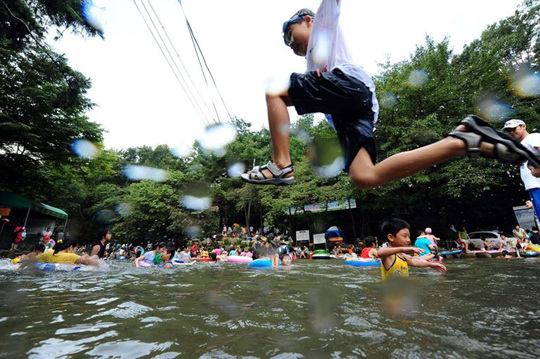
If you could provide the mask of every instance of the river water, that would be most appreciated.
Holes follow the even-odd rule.
[[[255,270],[238,263],[197,263],[192,266],[172,269],[134,268],[133,262],[112,262],[106,271],[44,272],[10,270],[9,260],[0,260],[0,357],[65,358],[75,357],[110,358],[365,358],[540,358],[540,285],[538,280],[540,258],[522,259],[457,259],[444,261],[449,270],[444,275],[429,269],[411,268],[410,280],[389,285],[380,282],[380,268],[362,268],[345,266],[341,260],[295,261],[292,267],[273,270]]]

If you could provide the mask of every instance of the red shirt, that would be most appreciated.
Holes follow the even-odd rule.
[[[371,247],[367,247],[363,249],[360,256],[362,258],[372,258],[369,255],[370,250],[374,248]]]

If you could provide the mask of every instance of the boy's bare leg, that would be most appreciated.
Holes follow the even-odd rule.
[[[351,165],[349,173],[354,185],[362,189],[370,189],[394,181],[404,178],[438,164],[454,158],[463,156],[466,152],[466,145],[462,140],[452,137],[448,137],[435,143],[417,149],[396,154],[375,165],[371,161],[370,157],[367,151],[363,147],[359,152]],[[488,143],[481,143],[481,149],[483,153],[493,153],[493,145]],[[464,130],[465,126],[459,126],[457,130]]]
[[[282,168],[291,165],[290,152],[290,119],[287,107],[293,105],[288,95],[287,91],[277,94],[266,94],[267,109],[270,133],[271,133],[273,157],[272,160],[278,167]],[[265,169],[261,171],[267,178],[271,178],[273,175],[269,170]],[[289,177],[295,174],[291,172],[284,177]]]

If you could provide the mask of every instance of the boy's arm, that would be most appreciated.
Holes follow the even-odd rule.
[[[407,261],[408,265],[415,267],[428,267],[436,269],[441,272],[446,272],[447,268],[443,265],[440,263],[436,262],[432,262],[421,259],[415,259],[409,255],[405,255],[404,257]]]
[[[390,247],[386,248],[378,249],[377,254],[378,257],[382,259],[383,258],[396,254],[405,253],[415,253],[419,254],[424,252],[424,250],[419,248],[413,247]]]

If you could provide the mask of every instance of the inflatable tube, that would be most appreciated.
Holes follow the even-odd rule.
[[[79,270],[81,267],[77,265],[64,263],[49,263],[39,262],[34,264],[34,268],[39,270],[46,271],[66,271]]]
[[[533,251],[539,253],[540,255],[540,245],[534,244],[529,244],[526,249],[527,250]]]
[[[440,253],[438,254],[446,258],[452,257],[457,258],[462,255],[462,251],[460,248],[459,250],[447,251],[438,252]]]
[[[243,263],[249,263],[253,262],[253,259],[251,257],[243,256],[228,256],[228,262]]]
[[[203,262],[208,262],[212,261],[212,259],[208,257],[199,257],[195,258],[195,260]]]
[[[270,269],[272,266],[272,260],[269,258],[262,258],[254,260],[248,264],[249,267],[259,269]],[[282,266],[282,264],[280,261],[279,266]]]
[[[540,252],[538,252],[534,250],[526,250],[523,254],[524,257],[536,257],[540,256]]]
[[[357,267],[367,267],[380,266],[380,260],[376,259],[368,259],[360,258],[362,259],[355,258],[357,259],[349,259],[344,262],[345,266],[346,265]]]

